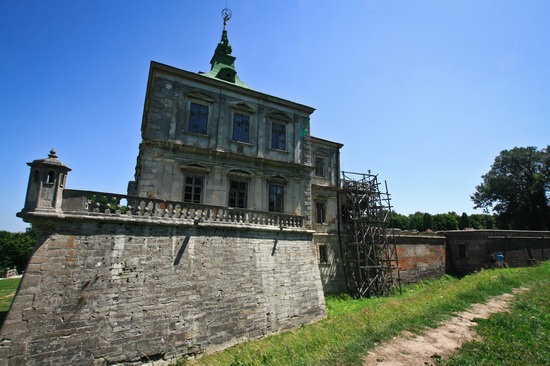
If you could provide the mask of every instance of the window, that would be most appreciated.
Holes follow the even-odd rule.
[[[320,244],[322,245],[318,245],[319,255],[319,264],[328,264],[328,246],[324,244]]]
[[[243,208],[247,208],[247,194],[248,186],[247,182],[239,181],[234,181],[230,181],[229,196],[229,201],[228,206],[230,207]]]
[[[325,175],[325,159],[321,157],[316,157],[315,160],[315,176],[320,177],[324,177]]]
[[[466,245],[464,244],[459,244],[458,247],[458,257],[462,259],[466,258],[467,256],[466,249]]]
[[[272,123],[272,129],[271,148],[281,150],[286,150],[286,125],[277,123]]]
[[[236,113],[234,114],[233,129],[233,140],[243,142],[249,143],[249,132],[250,116]]]
[[[269,212],[284,212],[284,187],[276,185],[269,185]]]
[[[192,102],[190,108],[189,120],[188,127],[189,132],[197,133],[206,135],[207,133],[208,115],[209,111],[209,107],[199,104]]]
[[[49,171],[47,176],[47,180],[46,183],[48,183],[53,184],[54,182],[55,177],[55,173],[53,171]]]
[[[203,177],[197,176],[189,175],[185,177],[184,196],[182,201],[193,203],[201,203],[201,199],[204,181]]]
[[[326,222],[326,206],[325,202],[316,202],[316,223],[317,223],[321,224]]]

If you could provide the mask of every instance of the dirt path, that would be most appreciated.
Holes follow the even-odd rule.
[[[508,310],[514,294],[504,294],[494,298],[485,304],[474,304],[471,308],[440,324],[438,328],[426,330],[423,335],[415,335],[409,332],[405,332],[387,343],[382,344],[370,351],[364,360],[363,366],[402,366],[432,364],[436,362],[430,357],[436,354],[444,358],[449,356],[464,343],[471,340],[477,335],[473,326],[478,324],[473,322],[473,318],[488,318],[491,314]],[[523,292],[527,288],[514,289],[514,293]]]

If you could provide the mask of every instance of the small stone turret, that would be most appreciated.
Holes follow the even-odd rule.
[[[31,167],[24,209],[23,207],[22,213],[33,211],[61,211],[62,196],[66,181],[67,174],[71,169],[58,160],[55,150],[52,149],[47,158],[34,160],[34,161],[26,164]]]

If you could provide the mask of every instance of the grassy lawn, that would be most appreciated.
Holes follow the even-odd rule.
[[[446,276],[440,279],[426,282],[404,288],[403,294],[390,298],[382,298],[357,300],[341,297],[327,299],[328,318],[323,321],[288,332],[249,342],[212,355],[205,356],[194,362],[181,360],[178,364],[207,365],[257,366],[270,365],[361,365],[363,355],[378,343],[391,338],[404,330],[418,332],[427,327],[435,327],[439,321],[449,318],[453,313],[463,310],[472,303],[483,302],[489,297],[509,292],[515,287],[528,286],[533,289],[520,297],[526,299],[532,298],[534,293],[540,297],[542,313],[530,313],[535,310],[529,305],[527,312],[530,323],[542,323],[547,331],[541,336],[548,340],[548,314],[550,263],[546,263],[542,266],[538,267],[485,271],[459,279]],[[469,360],[455,365],[467,365],[476,364]],[[509,351],[513,353],[516,347],[502,341],[501,345],[515,347]],[[531,339],[534,344],[540,341]],[[536,362],[530,364],[549,364]],[[487,365],[500,363],[488,362]],[[547,347],[548,341],[541,348]]]
[[[8,311],[16,291],[19,285],[21,278],[12,278],[8,279],[1,279],[0,282],[0,324],[2,324],[4,318]]]
[[[458,366],[463,365],[550,365],[550,277],[547,277],[538,282],[532,283],[529,292],[518,295],[511,308],[510,313],[501,313],[495,314],[488,319],[478,319],[477,333],[482,337],[482,342],[476,341],[465,344],[455,355],[445,362],[440,362],[436,365]]]
[[[465,365],[550,365],[550,261],[538,267],[485,271],[458,279],[447,276],[440,279],[405,287],[402,294],[394,297],[356,300],[346,297],[327,297],[328,319],[288,332],[249,342],[212,355],[207,355],[196,361],[181,360],[177,365],[229,365],[233,366],[296,365],[361,365],[363,355],[380,342],[390,339],[404,330],[418,332],[427,327],[434,327],[441,321],[464,309],[473,303],[483,302],[489,297],[499,295],[522,285],[531,289],[518,295],[512,306],[511,312],[495,314],[487,320],[479,319],[477,331],[483,338],[483,342],[469,342],[449,360],[434,360],[434,365],[458,366]],[[21,279],[0,280],[0,322],[2,322]]]

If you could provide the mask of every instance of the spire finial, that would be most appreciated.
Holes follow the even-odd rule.
[[[224,21],[224,28],[222,29],[226,30],[226,26],[228,21],[231,19],[232,13],[230,9],[226,7],[222,10],[221,14]]]

